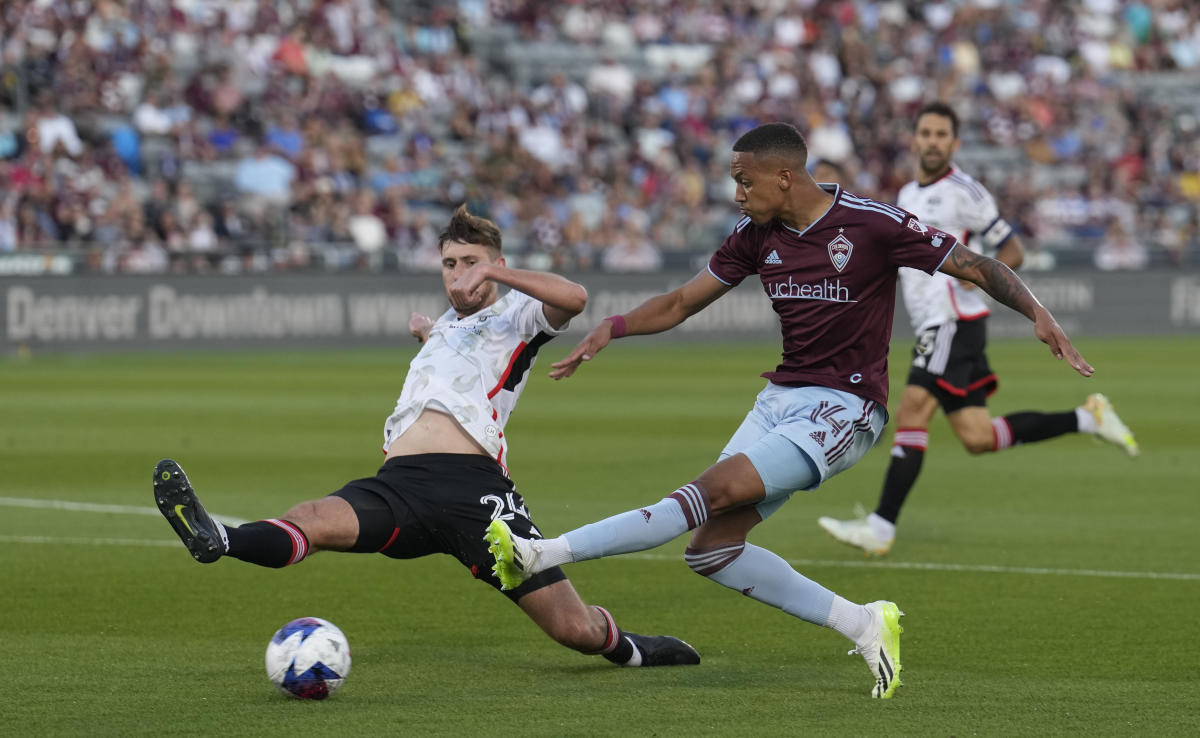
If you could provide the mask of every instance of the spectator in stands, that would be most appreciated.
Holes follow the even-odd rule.
[[[347,229],[354,244],[363,255],[374,271],[380,267],[382,252],[388,241],[387,229],[383,221],[376,213],[376,195],[371,189],[360,189],[355,197],[354,213],[349,216]]]
[[[635,79],[631,70],[611,56],[607,56],[587,73],[586,90],[598,98],[602,110],[610,114],[622,110],[633,98]]]
[[[147,97],[135,108],[133,116],[133,123],[138,132],[145,136],[166,136],[175,132],[178,126],[185,122],[172,116],[169,106],[169,97],[165,91],[157,91]]]
[[[212,216],[207,210],[201,210],[195,214],[187,233],[187,247],[192,256],[189,263],[191,271],[206,272],[212,266],[219,244]]]
[[[296,160],[304,149],[304,137],[295,115],[289,111],[282,111],[278,115],[274,123],[268,126],[265,140],[267,145],[292,161]]]
[[[1095,264],[1099,269],[1107,271],[1120,270],[1138,270],[1146,267],[1148,263],[1148,255],[1146,247],[1128,233],[1119,217],[1114,217],[1109,220],[1106,233],[1095,253]]]
[[[661,269],[663,262],[662,254],[649,239],[635,224],[634,219],[626,219],[614,232],[603,253],[603,265],[605,270],[611,272],[652,272]]]
[[[273,152],[264,140],[256,145],[252,154],[244,157],[238,163],[234,181],[235,186],[239,192],[260,198],[274,205],[283,205],[290,201],[291,185],[296,176],[295,167],[286,159]]]
[[[59,110],[50,94],[43,94],[36,109],[34,128],[39,149],[43,154],[78,156],[83,153],[84,145],[78,134],[74,121]]]
[[[17,217],[17,199],[14,193],[8,193],[0,203],[0,252],[14,252],[18,247],[19,243]]]
[[[276,178],[273,202],[287,204],[313,231],[332,232],[337,209],[346,221],[364,183],[413,209],[447,210],[472,189],[513,234],[530,233],[539,209],[513,207],[511,198],[565,200],[593,230],[612,204],[640,209],[677,247],[681,203],[691,230],[728,228],[728,173],[712,157],[745,129],[771,119],[792,120],[806,130],[813,149],[833,159],[854,151],[851,190],[889,200],[907,177],[907,131],[894,128],[926,98],[949,96],[981,137],[965,142],[963,152],[1010,213],[1022,203],[1050,203],[1024,221],[1064,257],[1090,258],[1104,233],[1102,215],[1112,200],[1141,204],[1124,231],[1139,234],[1151,255],[1176,259],[1194,246],[1199,196],[1194,86],[1178,76],[1200,69],[1200,16],[1185,3],[1087,2],[1085,13],[1068,4],[936,3],[910,15],[897,3],[817,3],[802,14],[789,4],[687,2],[635,3],[381,3],[374,0],[134,3],[45,1],[1,4],[0,61],[10,73],[0,85],[0,159],[10,162],[6,184],[18,193],[17,231],[61,245],[80,232],[54,196],[36,195],[38,187],[67,188],[86,202],[93,240],[119,249],[128,242],[125,216],[109,217],[125,176],[133,177],[135,200],[158,178],[196,184],[198,205],[215,208],[215,233],[223,234],[220,199],[236,185],[243,142],[267,139],[298,170],[285,186]],[[249,221],[256,243],[280,247],[291,237],[278,203]],[[22,100],[21,89],[35,102],[27,121],[4,115]],[[379,152],[404,152],[394,165],[383,165],[386,154],[367,158],[369,137]],[[1089,184],[1095,187],[1059,200],[1049,195]],[[192,223],[195,203],[178,212],[180,223]],[[37,199],[23,221],[21,205]]]

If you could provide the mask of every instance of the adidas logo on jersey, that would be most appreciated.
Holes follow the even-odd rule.
[[[824,431],[816,431],[809,434],[811,438],[817,442],[823,448],[825,444],[826,434]]]
[[[782,264],[782,261],[779,256],[776,250],[772,250],[769,254],[764,261],[765,264],[771,264],[775,265]]]

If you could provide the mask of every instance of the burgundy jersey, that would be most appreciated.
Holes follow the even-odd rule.
[[[823,188],[835,196],[830,209],[803,231],[794,230],[776,219],[760,227],[744,217],[709,261],[709,271],[720,281],[733,287],[750,274],[759,273],[763,287],[780,319],[783,343],[782,363],[774,370],[761,375],[782,385],[816,385],[850,392],[886,405],[888,394],[887,360],[895,303],[898,268],[904,266],[934,273],[956,243],[955,237],[920,222],[914,215],[894,206],[854,195],[832,184]]]

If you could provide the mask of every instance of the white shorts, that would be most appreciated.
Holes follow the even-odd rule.
[[[721,459],[740,453],[745,454],[758,471],[766,489],[766,496],[758,508],[764,520],[796,491],[814,489],[831,477],[857,463],[878,440],[887,421],[887,411],[876,403],[847,392],[815,386],[789,387],[769,383],[759,394],[754,406],[721,453]],[[802,454],[791,452],[781,440],[786,440]]]

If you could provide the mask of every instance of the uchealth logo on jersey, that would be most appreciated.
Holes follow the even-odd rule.
[[[850,259],[854,247],[851,241],[844,236],[844,228],[839,228],[839,233],[828,245],[828,250],[832,263],[839,272],[842,271]]]

